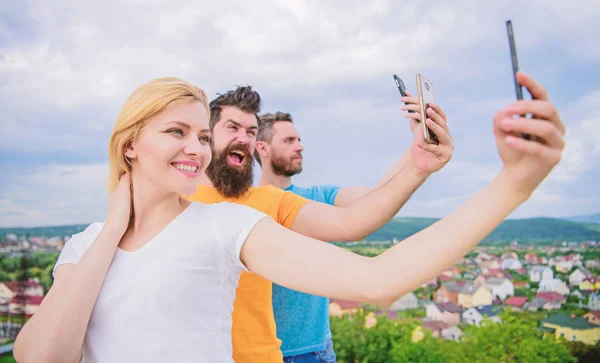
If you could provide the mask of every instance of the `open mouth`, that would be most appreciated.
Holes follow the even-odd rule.
[[[235,150],[231,151],[228,155],[229,162],[234,166],[243,166],[246,155],[244,152]]]

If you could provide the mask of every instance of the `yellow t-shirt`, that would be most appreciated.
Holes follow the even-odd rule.
[[[272,283],[254,273],[242,272],[236,294],[232,316],[232,335],[233,359],[238,363],[266,363],[275,362],[279,363],[283,361],[283,356],[280,349],[281,340],[277,339],[275,321],[272,306]],[[291,192],[282,190],[273,186],[264,186],[252,188],[245,194],[238,198],[226,198],[219,194],[215,188],[200,185],[194,194],[188,197],[189,200],[208,204],[222,202],[230,202],[244,205],[260,211],[268,215],[280,224],[287,228],[291,227],[300,209],[310,201]]]

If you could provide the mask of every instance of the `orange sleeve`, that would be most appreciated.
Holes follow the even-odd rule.
[[[278,223],[289,229],[290,229],[296,217],[299,212],[310,200],[293,193],[289,191],[283,191],[283,195],[281,197],[279,205],[278,216]]]

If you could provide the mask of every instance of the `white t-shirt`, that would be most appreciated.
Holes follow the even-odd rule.
[[[86,333],[83,348],[83,361],[87,363],[98,362],[232,362],[231,321],[235,292],[241,272],[245,268],[239,257],[241,248],[252,228],[267,215],[248,207],[230,203],[206,204],[192,203],[154,238],[136,252],[117,250],[94,307]],[[101,231],[104,223],[93,223],[82,232],[73,236],[66,244],[54,268],[66,263],[77,263]]]

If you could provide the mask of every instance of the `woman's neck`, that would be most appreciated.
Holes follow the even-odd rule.
[[[190,203],[190,202],[180,197],[177,193],[166,191],[162,188],[158,188],[150,182],[140,177],[133,176],[133,190],[132,194],[133,200],[133,208],[134,216],[132,225],[129,227],[133,233],[145,230],[152,226],[161,225],[167,223],[181,213]]]

